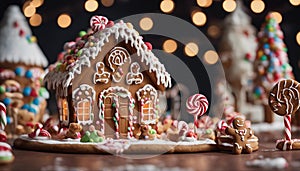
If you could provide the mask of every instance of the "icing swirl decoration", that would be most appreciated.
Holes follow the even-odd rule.
[[[201,116],[207,111],[208,107],[208,101],[206,97],[204,95],[200,94],[196,94],[194,95],[189,97],[187,101],[186,102],[187,112],[195,116],[201,115],[199,116]]]
[[[277,114],[281,116],[285,116],[291,114],[293,114],[299,109],[300,105],[300,85],[297,81],[289,79],[288,80],[284,80],[280,81],[274,86],[270,92],[269,99],[269,105],[272,111]]]

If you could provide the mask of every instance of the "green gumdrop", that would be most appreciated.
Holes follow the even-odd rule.
[[[4,86],[0,86],[0,94],[2,94],[6,91],[5,90]]]
[[[267,60],[267,56],[263,55],[262,57],[261,55],[261,61],[266,61]]]
[[[80,31],[79,34],[80,38],[81,37],[87,34],[87,32],[85,31]]]
[[[148,132],[153,135],[156,134],[156,130],[152,129]]]
[[[85,134],[82,138],[81,136],[80,142],[90,142],[90,139],[88,134],[86,132]]]

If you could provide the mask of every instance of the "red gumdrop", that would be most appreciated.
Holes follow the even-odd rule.
[[[17,21],[16,20],[13,24],[13,27],[17,28],[19,25]]]
[[[37,97],[39,95],[37,93],[33,88],[30,94],[31,97]]]
[[[146,47],[147,45],[148,50],[152,50],[152,44],[149,42],[145,42]]]
[[[21,29],[19,32],[19,36],[23,37],[25,33],[24,30]]]
[[[106,27],[110,27],[114,26],[114,22],[112,21],[108,21],[108,23],[107,23]]]
[[[251,54],[249,53],[248,52],[245,56],[247,60],[250,60],[251,58]]]
[[[274,38],[270,38],[268,39],[269,43],[270,44],[274,44]]]

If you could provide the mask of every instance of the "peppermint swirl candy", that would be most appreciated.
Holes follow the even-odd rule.
[[[108,22],[108,19],[106,17],[102,16],[93,16],[90,21],[90,25],[92,29],[94,32],[105,29],[106,26]]]
[[[200,116],[204,114],[207,111],[208,107],[208,101],[206,97],[204,95],[200,94],[196,94],[189,97],[186,102],[187,112],[191,114],[196,116],[200,115]]]
[[[6,107],[1,101],[0,104],[0,129],[3,130],[4,130],[6,125],[7,125],[6,111]]]
[[[269,105],[272,111],[277,114],[281,116],[285,116],[291,114],[293,114],[299,109],[300,105],[300,85],[297,81],[289,79],[287,80],[283,80],[278,82],[271,90],[269,96]]]

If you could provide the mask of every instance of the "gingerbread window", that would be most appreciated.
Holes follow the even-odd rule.
[[[155,122],[155,116],[153,102],[151,101],[147,101],[142,107],[142,123],[149,122]]]
[[[77,118],[79,122],[90,122],[92,120],[91,111],[91,104],[89,100],[85,99],[77,103]]]
[[[61,111],[61,121],[68,121],[69,119],[69,113],[68,104],[66,99],[62,99],[61,102],[61,108],[62,106]]]
[[[85,125],[86,124],[91,124],[94,118],[93,109],[93,105],[95,97],[95,91],[92,86],[85,84],[83,84],[81,85],[73,91],[72,95],[72,99],[74,104],[75,110],[77,117],[78,123]]]
[[[148,84],[142,88],[137,91],[137,96],[140,103],[140,123],[143,124],[154,124],[156,123],[157,115],[157,110],[156,106],[157,98],[157,92],[155,88],[152,85]]]
[[[63,125],[67,125],[69,120],[69,111],[67,99],[63,98],[60,98],[58,101],[58,105],[60,116],[59,114],[59,119]]]

